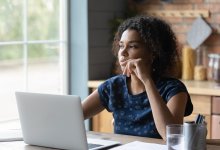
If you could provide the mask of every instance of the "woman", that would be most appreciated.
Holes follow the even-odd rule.
[[[184,84],[177,79],[170,77],[169,74],[175,64],[178,60],[177,43],[175,35],[168,24],[161,20],[153,17],[142,16],[138,16],[125,20],[119,27],[113,45],[113,50],[117,57],[123,74],[120,74],[107,80],[102,84],[90,95],[83,101],[83,110],[85,119],[89,118],[105,109],[113,113],[114,121],[114,133],[156,138],[162,138],[166,141],[166,125],[171,124],[183,124],[183,117],[191,114],[193,109],[190,97]]]

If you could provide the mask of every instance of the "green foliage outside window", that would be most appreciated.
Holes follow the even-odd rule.
[[[27,9],[27,41],[50,40],[59,40],[59,0],[28,0]],[[24,18],[23,13],[23,0],[0,0],[0,42],[23,41],[23,33],[24,35],[23,22]],[[28,58],[38,58],[53,57],[58,55],[58,44],[28,44]],[[23,57],[23,44],[18,45],[8,45],[0,46],[0,61],[3,60],[19,59]]]

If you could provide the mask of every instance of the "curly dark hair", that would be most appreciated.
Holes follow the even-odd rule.
[[[152,75],[158,77],[170,75],[169,73],[171,72],[173,68],[179,60],[178,49],[178,45],[176,37],[174,33],[168,23],[167,23],[161,19],[149,16],[137,16],[128,19],[123,22],[118,28],[117,32],[115,35],[113,43],[113,49],[112,49],[115,56],[117,56],[119,49],[119,42],[122,35],[125,30],[130,29],[136,30],[140,35],[147,47],[148,48],[146,49],[151,51],[153,55],[152,71]]]

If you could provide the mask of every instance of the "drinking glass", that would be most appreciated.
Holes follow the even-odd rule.
[[[167,144],[168,150],[184,150],[184,138],[183,125],[179,124],[170,124],[172,125],[167,125],[166,128],[166,134]]]
[[[215,82],[216,82],[219,87],[220,85],[220,54],[216,54],[213,66],[213,78]]]

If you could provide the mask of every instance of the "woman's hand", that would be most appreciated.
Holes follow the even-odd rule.
[[[129,59],[123,62],[124,66],[126,64],[125,68],[123,70],[123,74],[129,77],[132,75],[133,75],[137,76],[143,83],[146,79],[149,79],[151,74],[151,67],[149,61],[144,61],[143,59],[139,58],[137,59]]]

